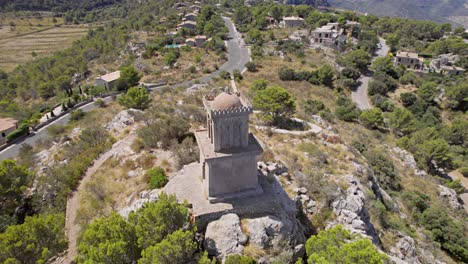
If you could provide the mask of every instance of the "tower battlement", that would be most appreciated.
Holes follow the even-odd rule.
[[[253,112],[253,108],[250,106],[244,106],[240,107],[236,107],[227,109],[217,110],[210,110],[210,113],[211,117],[215,117],[230,116],[240,114],[249,114]]]

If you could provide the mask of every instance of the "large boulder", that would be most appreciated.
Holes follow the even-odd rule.
[[[426,172],[422,170],[419,170],[419,169],[413,155],[407,151],[402,149],[398,147],[393,147],[392,150],[405,165],[414,170],[415,175],[419,176],[423,176],[426,175]]]
[[[283,242],[290,245],[296,245],[305,243],[305,238],[303,228],[295,217],[289,217],[285,214],[282,214],[278,216],[269,215],[263,217],[246,219],[246,227],[249,237],[249,243],[254,245],[259,248],[266,249],[279,246],[279,242]]]
[[[205,239],[204,244],[205,248],[211,256],[215,256],[222,259],[229,255],[237,254],[241,254],[243,252],[244,246],[247,242],[247,237],[242,231],[239,217],[235,214],[231,214],[224,215],[218,220],[210,222],[207,227],[205,235]]]
[[[410,263],[419,264],[420,262],[418,258],[417,257],[417,253],[414,239],[399,232],[398,236],[398,240],[395,245],[395,246],[390,249],[390,255],[394,256],[400,260],[400,261],[396,263]]]
[[[129,110],[124,110],[120,112],[116,115],[114,117],[105,127],[107,130],[117,130],[117,131],[125,128],[133,124],[134,124],[136,118],[143,115],[143,111],[135,109],[127,109]]]
[[[452,209],[459,210],[463,209],[463,205],[458,201],[458,198],[457,194],[454,190],[442,185],[439,185],[438,187],[439,191],[439,195],[445,200],[446,200]]]

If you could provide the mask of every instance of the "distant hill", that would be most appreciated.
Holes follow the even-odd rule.
[[[22,10],[35,11],[47,11],[64,12],[75,9],[81,9],[87,11],[98,8],[124,2],[124,0],[0,0],[0,10],[5,11],[18,11]]]
[[[468,0],[328,0],[329,4],[333,7],[361,12],[374,14],[380,16],[390,16],[417,19],[431,20],[437,22],[453,22],[458,24],[462,24],[468,27]]]

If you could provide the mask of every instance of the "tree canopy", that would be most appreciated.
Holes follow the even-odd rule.
[[[275,85],[274,86],[268,87],[262,90],[256,92],[253,101],[254,107],[261,111],[266,115],[268,119],[274,123],[278,123],[281,119],[288,118],[295,112],[296,105],[294,100],[287,90],[279,86]]]
[[[137,109],[142,110],[146,109],[149,105],[151,101],[148,91],[143,87],[132,87],[125,93],[127,94],[121,95],[118,99],[119,103],[124,106],[128,108],[133,108]]]
[[[376,249],[369,239],[360,237],[361,236],[350,234],[352,233],[339,225],[325,231],[321,231],[307,240],[306,245],[307,260],[309,264],[320,263],[324,264],[341,263],[370,264],[382,264],[386,262],[387,257]]]

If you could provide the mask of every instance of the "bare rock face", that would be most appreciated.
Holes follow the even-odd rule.
[[[398,158],[402,161],[410,168],[414,170],[415,175],[419,176],[423,176],[426,175],[426,172],[422,170],[419,170],[419,169],[413,155],[405,150],[402,149],[398,147],[393,147],[392,150],[396,155],[397,153]]]
[[[219,220],[213,221],[209,223],[206,230],[205,237],[204,245],[209,254],[209,255],[218,257],[224,259],[226,256],[234,254],[240,254],[243,252],[244,246],[247,242],[247,237],[242,231],[239,217],[235,214],[227,214],[222,216]]]
[[[129,110],[124,110],[120,112],[115,116],[114,117],[111,122],[108,123],[105,128],[108,130],[119,130],[131,125],[135,123],[135,117],[143,114],[144,113],[140,110],[134,109],[127,109]]]
[[[280,242],[285,242],[288,244],[296,245],[305,243],[305,237],[300,225],[295,218],[289,217],[285,214],[281,214],[279,217],[270,215],[262,217],[250,219],[246,219],[247,223],[246,227],[249,237],[249,243],[254,245],[262,249],[266,249],[278,246]]]
[[[390,254],[394,257],[398,259],[397,263],[410,263],[419,264],[420,262],[417,256],[416,248],[414,239],[399,232],[398,237],[399,239],[393,248],[390,249]]]
[[[340,224],[345,228],[349,230],[353,233],[355,233],[370,237],[374,244],[379,244],[380,241],[376,232],[370,220],[369,215],[365,206],[365,196],[363,191],[363,187],[353,175],[345,175],[344,178],[351,184],[346,191],[345,195],[335,200],[332,204],[333,210],[337,216],[336,221],[330,224],[333,226]]]
[[[440,185],[438,186],[439,190],[439,194],[443,199],[447,201],[452,209],[459,210],[463,209],[463,205],[459,203],[457,194],[454,190],[442,185]]]

